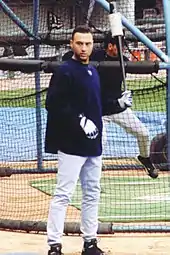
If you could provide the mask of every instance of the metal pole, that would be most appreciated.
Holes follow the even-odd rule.
[[[42,170],[42,134],[41,115],[41,95],[40,93],[36,93],[36,130],[37,148],[37,168],[38,170]],[[39,25],[39,14],[40,10],[39,9],[39,0],[33,0],[33,30],[34,34],[37,38],[38,35]],[[36,92],[40,92],[41,87],[40,84],[40,72],[35,72],[35,86]],[[40,46],[38,42],[34,44],[34,57],[35,59],[39,59],[40,50]]]
[[[169,58],[169,62],[170,60],[170,0],[163,0],[164,17],[165,21],[166,35],[166,52]],[[170,170],[170,69],[167,69],[167,82],[168,86],[167,91],[167,128],[166,133],[167,131],[167,140],[168,160],[168,170]]]
[[[165,70],[170,69],[170,63],[160,62],[159,65],[159,70]]]

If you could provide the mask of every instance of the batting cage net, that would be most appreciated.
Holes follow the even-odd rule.
[[[16,1],[0,2],[1,9],[0,26],[0,131],[1,140],[0,145],[0,228],[16,230],[35,231],[46,231],[46,225],[49,203],[55,189],[57,172],[57,155],[48,154],[44,152],[44,143],[47,113],[45,107],[45,100],[50,78],[51,72],[40,71],[32,66],[30,72],[31,61],[35,59],[42,61],[61,61],[64,54],[70,50],[69,43],[74,26],[81,24],[88,24],[94,32],[95,49],[103,49],[103,43],[105,35],[110,29],[108,18],[108,12],[96,1],[78,0],[40,1],[40,5],[32,4],[32,1]],[[166,114],[166,90],[167,86],[166,71],[159,69],[160,59],[142,43],[129,31],[125,28],[125,54],[131,62],[132,66],[127,73],[126,79],[128,90],[132,90],[133,98],[132,111],[143,124],[150,140],[149,149],[152,161],[159,170],[159,177],[155,179],[148,176],[143,166],[137,157],[140,153],[138,143],[143,130],[138,130],[138,134],[129,132],[123,128],[115,121],[105,122],[106,132],[106,139],[103,145],[103,168],[101,182],[101,198],[99,206],[99,233],[111,233],[115,231],[150,231],[167,232],[169,228],[170,210],[169,212],[170,190],[167,167]],[[164,22],[162,1],[120,0],[117,4],[117,8],[127,19],[144,33],[160,49],[165,53],[165,22]],[[79,181],[77,187],[67,211],[65,233],[79,233],[79,226],[81,210],[81,190]],[[17,68],[17,63],[19,61],[29,60],[25,69]],[[147,69],[148,62],[157,67],[151,70]],[[129,117],[125,115],[125,120]]]

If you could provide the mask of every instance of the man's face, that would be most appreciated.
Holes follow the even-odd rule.
[[[116,44],[109,43],[106,52],[107,50],[107,54],[112,57],[114,57],[118,56],[118,50]],[[124,45],[122,45],[122,49],[124,52]]]
[[[71,50],[72,49],[74,53],[74,58],[82,62],[83,63],[87,63],[89,62],[89,58],[92,52],[93,48],[93,37],[91,33],[80,33],[78,32],[74,34],[74,38],[70,41]]]
[[[114,57],[118,55],[118,50],[116,44],[109,43],[108,46],[107,50],[107,54],[112,57]]]

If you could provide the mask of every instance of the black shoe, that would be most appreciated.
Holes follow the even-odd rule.
[[[63,255],[62,251],[61,253],[62,246],[59,242],[58,244],[51,246],[50,250],[48,251],[48,255]]]
[[[97,240],[95,239],[93,239],[89,242],[85,242],[84,245],[83,250],[81,254],[82,255],[106,255],[101,249],[97,247]]]
[[[158,176],[158,171],[154,166],[151,161],[149,157],[146,158],[139,155],[138,158],[139,161],[143,164],[148,175],[152,178],[157,178]]]

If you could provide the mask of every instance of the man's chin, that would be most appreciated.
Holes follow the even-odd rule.
[[[89,62],[89,57],[87,56],[76,55],[75,58],[77,60],[81,62]]]
[[[88,57],[87,56],[85,57],[80,56],[80,60],[83,62],[84,62],[88,61]]]

